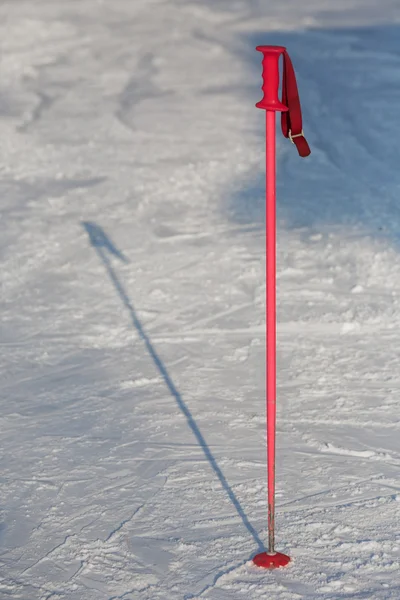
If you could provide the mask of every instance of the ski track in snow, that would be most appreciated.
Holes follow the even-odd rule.
[[[397,147],[400,44],[400,10],[397,0],[350,0],[265,3],[260,1],[136,0],[20,1],[0,5],[1,64],[0,97],[0,253],[1,257],[0,392],[1,396],[0,599],[27,600],[284,600],[398,600],[400,593],[399,373],[400,281]],[[264,388],[264,238],[263,113],[254,109],[261,87],[260,57],[253,49],[259,43],[287,44],[298,74],[306,131],[313,153],[307,161],[299,160],[290,144],[278,140],[278,395],[277,546],[294,559],[287,569],[264,573],[250,561],[266,538],[266,512]]]

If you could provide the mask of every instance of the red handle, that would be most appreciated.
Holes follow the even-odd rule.
[[[278,98],[279,86],[279,59],[282,54],[286,52],[286,48],[282,46],[257,46],[255,50],[262,52],[263,56],[262,66],[263,70],[262,76],[263,80],[263,84],[262,89],[264,96],[261,101],[256,104],[256,107],[267,110],[284,112],[288,110],[288,107],[283,104]]]

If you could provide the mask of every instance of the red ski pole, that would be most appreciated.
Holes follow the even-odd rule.
[[[263,99],[255,105],[266,110],[266,329],[266,401],[267,423],[267,463],[268,485],[268,551],[256,555],[253,560],[256,565],[265,568],[274,568],[287,565],[291,559],[286,555],[275,551],[275,461],[276,417],[276,158],[275,154],[276,142],[276,111],[282,112],[282,131],[296,146],[300,155],[305,157],[311,153],[303,134],[301,110],[293,67],[285,48],[280,46],[260,46],[256,49],[263,53]],[[278,99],[279,79],[279,59],[282,54],[284,61],[284,71],[282,85],[282,102]]]

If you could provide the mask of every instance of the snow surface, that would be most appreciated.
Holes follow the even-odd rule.
[[[400,126],[400,3],[396,0],[283,0],[273,3],[266,0],[3,0],[0,6],[0,123],[1,385],[0,598],[18,600],[249,600],[341,599],[398,600],[400,596],[400,410],[400,177],[398,165]],[[279,324],[277,514],[277,547],[294,559],[288,568],[271,573],[255,568],[249,560],[266,540],[266,485],[264,435],[264,114],[253,107],[260,98],[261,72],[257,43],[287,44],[297,70],[311,157],[301,161],[290,143],[279,138],[278,242]]]

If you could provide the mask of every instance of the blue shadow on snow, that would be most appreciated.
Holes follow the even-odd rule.
[[[393,241],[398,242],[400,235],[400,171],[398,165],[398,140],[400,136],[400,119],[398,109],[400,98],[400,25],[379,25],[361,27],[314,29],[294,31],[254,32],[244,37],[241,45],[231,49],[240,61],[245,61],[249,68],[240,92],[244,101],[252,106],[261,98],[261,53],[254,51],[258,44],[286,45],[295,66],[303,112],[304,131],[312,149],[311,157],[300,159],[293,145],[282,137],[277,123],[278,140],[277,145],[277,213],[280,224],[287,229],[329,225],[360,227],[373,235],[387,235]],[[250,108],[249,112],[251,123],[248,130],[259,135],[260,158],[258,171],[250,173],[247,179],[239,184],[224,205],[230,219],[241,224],[265,222],[264,140],[264,111]]]

